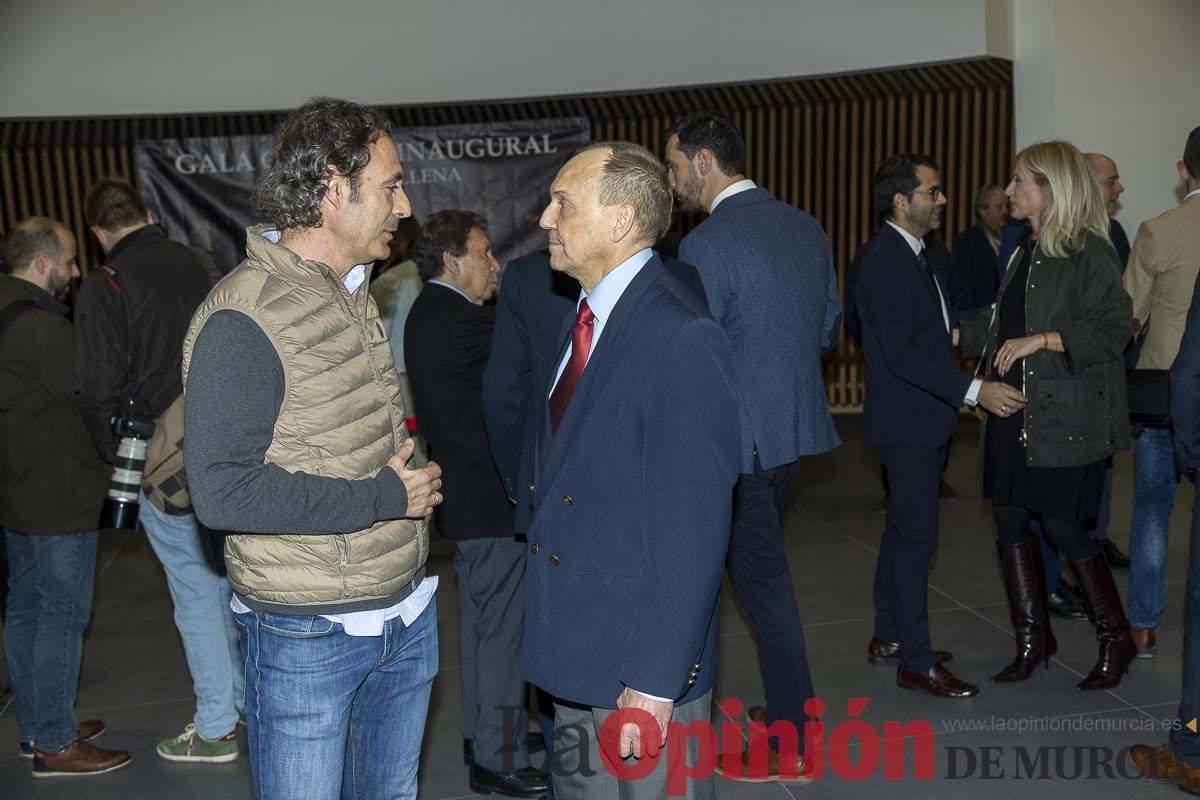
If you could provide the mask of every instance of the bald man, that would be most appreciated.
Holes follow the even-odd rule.
[[[1122,226],[1115,218],[1119,206],[1118,201],[1125,188],[1121,182],[1117,164],[1110,156],[1100,153],[1086,153],[1085,159],[1105,201],[1107,213],[1109,217],[1109,234],[1123,269],[1127,266],[1131,250],[1129,240]]]

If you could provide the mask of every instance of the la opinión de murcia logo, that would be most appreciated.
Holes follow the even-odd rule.
[[[608,715],[598,731],[601,767],[621,781],[637,781],[648,777],[666,758],[667,797],[685,796],[688,779],[706,779],[719,770],[723,779],[768,779],[772,740],[775,745],[779,780],[822,779],[832,776],[848,781],[864,781],[878,774],[881,766],[885,780],[933,780],[936,776],[935,733],[929,721],[886,721],[880,726],[862,718],[871,698],[849,698],[845,709],[847,718],[827,730],[820,718],[827,712],[825,701],[811,697],[803,707],[810,720],[804,724],[803,736],[790,721],[741,723],[744,707],[741,701],[732,697],[719,704],[728,720],[715,725],[707,721],[669,723],[666,744],[655,756],[626,760],[618,757],[621,728],[627,723],[638,725],[643,742],[660,736],[655,718],[642,709],[620,709]],[[1123,750],[1092,746],[947,746],[945,779],[1136,779],[1142,777]],[[561,747],[558,729],[550,771],[559,776],[597,774],[589,759],[588,730],[572,725],[577,746]],[[517,707],[504,707],[506,730],[511,730]],[[1197,724],[1165,720],[1166,729],[1182,727],[1195,731]],[[695,747],[696,759],[688,759],[689,746]],[[907,741],[912,740],[911,761],[907,756]]]

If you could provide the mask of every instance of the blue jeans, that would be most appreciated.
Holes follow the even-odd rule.
[[[7,660],[12,681],[19,742],[34,741],[42,752],[55,752],[76,740],[78,724],[74,709],[79,679],[83,634],[91,615],[98,535],[95,531],[47,536],[31,536],[5,531],[10,573],[7,620],[4,631]]]
[[[432,681],[438,670],[436,599],[432,600],[410,628],[398,617],[387,621],[381,636],[349,636],[340,625],[322,617],[253,612],[236,615],[246,662],[246,713],[255,800],[311,800],[416,798],[417,770]]]
[[[1169,518],[1176,491],[1176,475],[1171,432],[1167,429],[1145,428],[1134,444],[1134,495],[1130,539],[1129,620],[1132,628],[1157,628],[1165,605],[1165,577]]]
[[[1192,511],[1189,560],[1185,606],[1182,696],[1178,712],[1179,728],[1171,732],[1169,737],[1170,745],[1180,759],[1195,768],[1200,768],[1200,734],[1194,733],[1183,726],[1200,716],[1200,492],[1197,492]]]
[[[152,548],[163,566],[174,608],[174,620],[183,643],[197,704],[194,720],[197,732],[206,739],[217,739],[233,731],[237,724],[244,683],[243,667],[238,647],[238,634],[230,606],[231,592],[227,579],[215,573],[206,553],[207,546],[194,514],[170,515],[158,510],[143,493],[140,498],[140,521],[145,529]]]

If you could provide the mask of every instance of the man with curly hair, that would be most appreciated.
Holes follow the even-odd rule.
[[[227,531],[225,558],[246,666],[245,706],[255,798],[416,797],[418,760],[432,682],[438,667],[435,578],[424,573],[429,547],[426,517],[441,500],[440,467],[409,468],[413,449],[389,342],[366,284],[370,263],[387,256],[394,231],[411,210],[402,185],[403,170],[385,117],[368,107],[324,97],[307,103],[288,117],[275,133],[272,166],[257,189],[258,210],[270,223],[248,229],[246,259],[218,284],[194,316],[183,347],[187,445],[185,463],[197,516],[210,527]]]

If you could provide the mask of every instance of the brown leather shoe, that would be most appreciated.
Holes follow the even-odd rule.
[[[94,740],[106,731],[107,726],[102,720],[96,719],[79,722],[78,729],[78,738],[89,742]]]
[[[1200,769],[1191,766],[1179,760],[1169,744],[1155,748],[1150,745],[1133,745],[1129,750],[1129,758],[1144,777],[1159,781],[1176,783],[1181,789],[1192,794],[1200,795]]]
[[[900,659],[902,653],[899,643],[885,642],[874,637],[868,645],[867,660],[873,664],[884,664],[896,662]],[[936,663],[946,663],[953,659],[951,651],[935,650],[934,655]]]
[[[1143,629],[1135,628],[1130,628],[1130,635],[1137,649],[1136,658],[1149,659],[1156,657],[1156,633],[1154,628],[1147,628]]]
[[[1177,773],[1176,766],[1177,760],[1173,751],[1169,745],[1163,745],[1157,748],[1147,745],[1138,744],[1130,747],[1128,755],[1131,761],[1139,771],[1143,777],[1160,781],[1175,781]]]
[[[127,752],[101,749],[85,741],[77,740],[57,752],[47,753],[39,749],[35,750],[34,764],[32,773],[34,778],[101,774],[113,771],[128,765],[132,759]]]
[[[972,697],[978,694],[978,688],[957,678],[941,664],[935,663],[928,673],[924,675],[900,668],[897,671],[897,687],[911,691],[922,690],[935,696],[956,699],[962,699]]]
[[[750,765],[750,758],[748,753],[744,751],[740,753],[740,769],[735,772],[725,770],[724,766],[727,762],[727,758],[723,753],[718,759],[715,773],[727,779],[741,782],[754,783],[761,783],[778,781],[782,780],[787,783],[806,784],[813,782],[813,778],[805,775],[803,756],[798,759],[795,776],[790,774],[781,778],[779,767],[779,755],[774,749],[768,749],[768,758],[767,769],[764,774],[760,765],[755,765],[753,771]]]
[[[77,731],[77,738],[86,741],[92,741],[104,733],[107,727],[103,720],[93,719],[79,723]],[[19,758],[33,759],[35,747],[33,742],[19,742]]]

